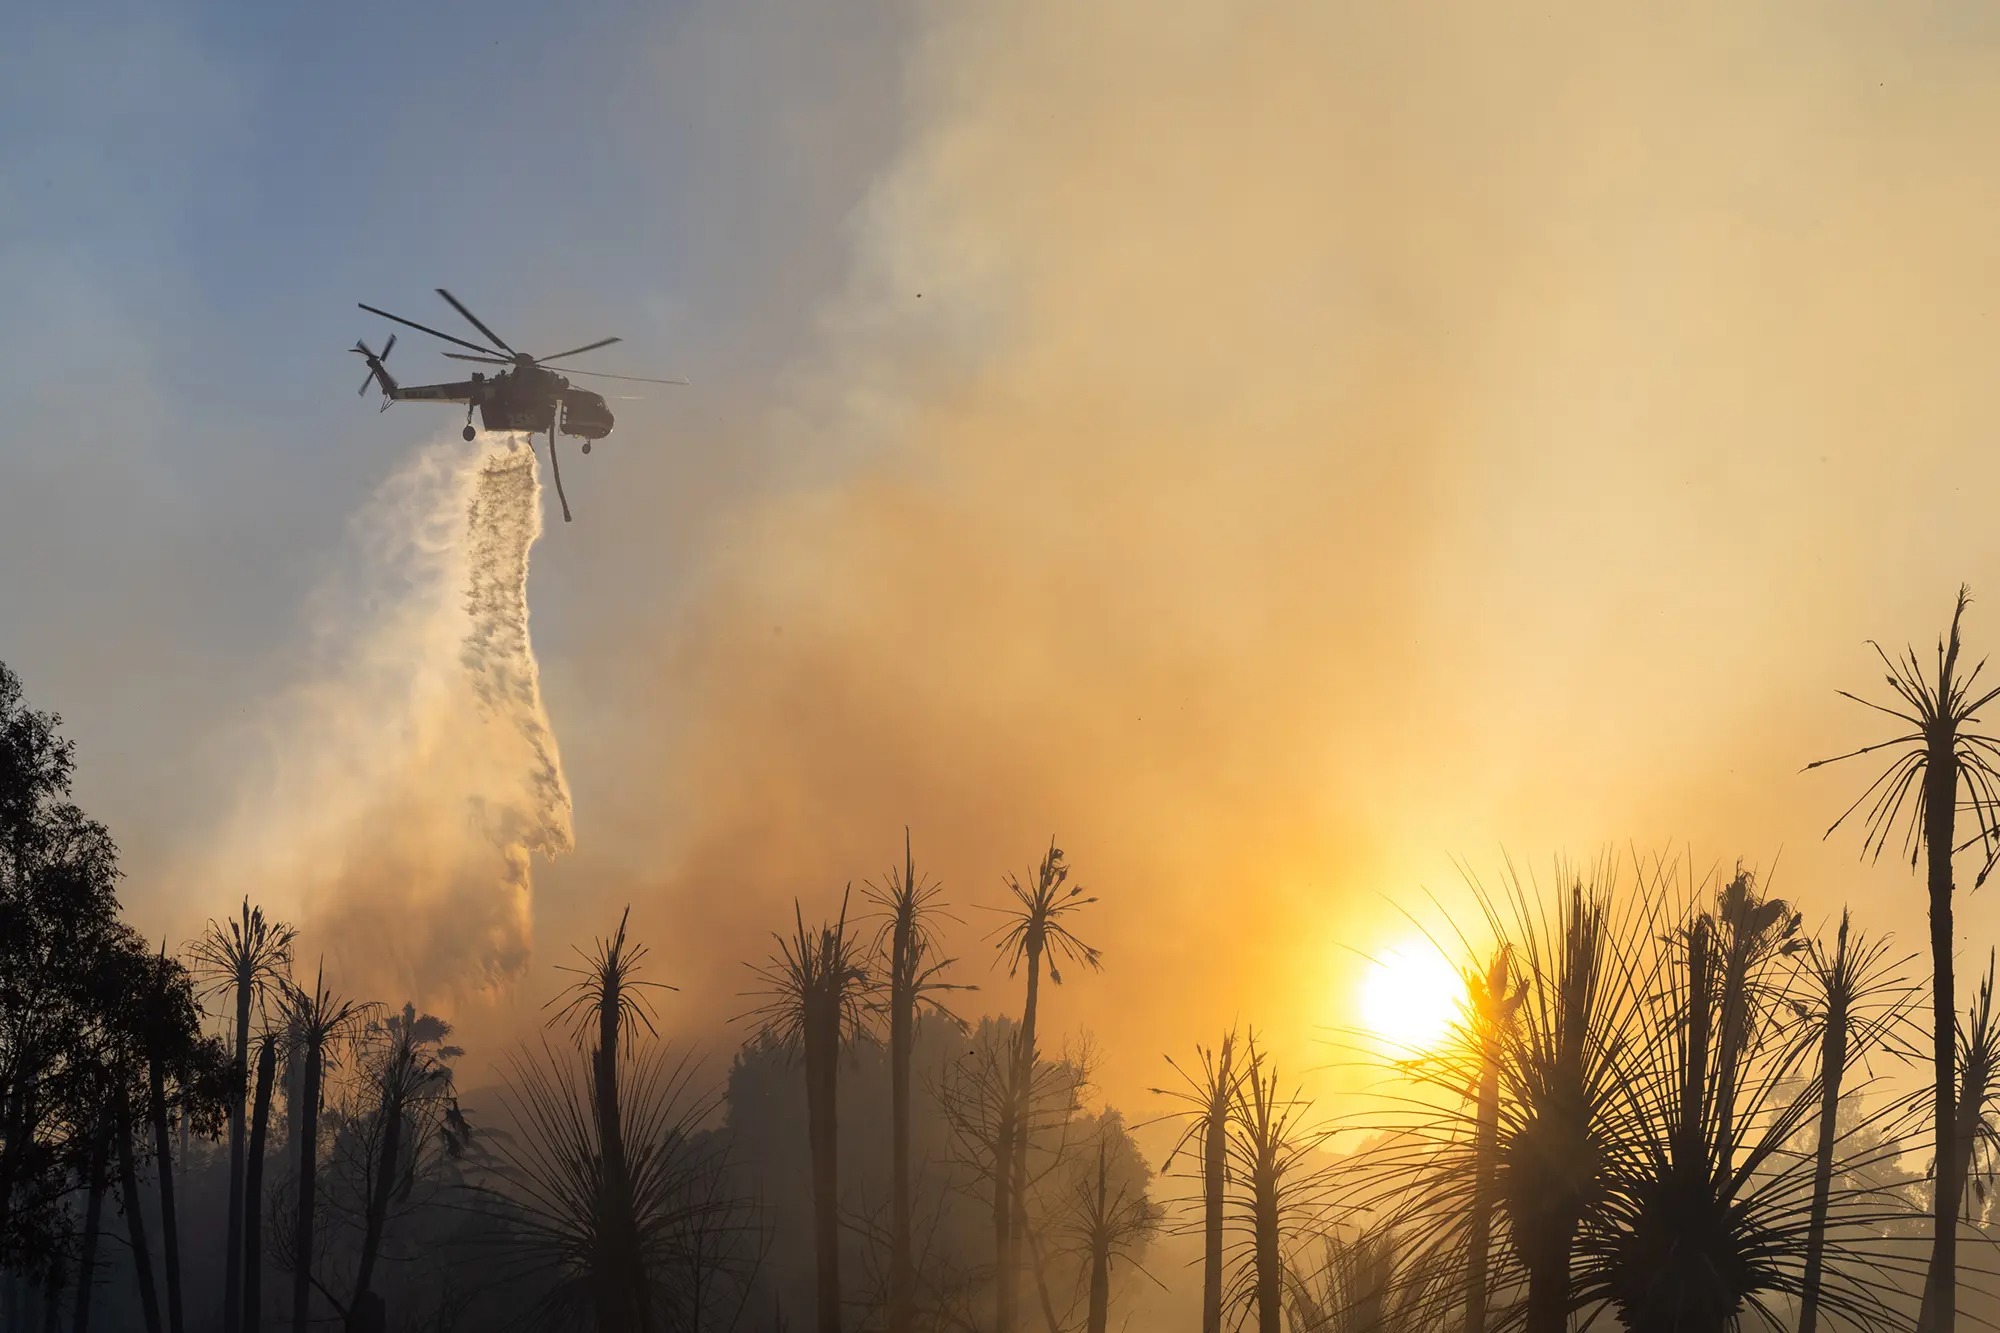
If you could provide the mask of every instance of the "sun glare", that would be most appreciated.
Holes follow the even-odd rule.
[[[1434,947],[1424,944],[1383,951],[1368,962],[1361,984],[1361,1017],[1368,1030],[1395,1047],[1422,1048],[1438,1042],[1459,1015],[1465,992],[1462,977]]]

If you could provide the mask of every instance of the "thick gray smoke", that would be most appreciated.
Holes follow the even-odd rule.
[[[571,848],[570,796],[542,698],[529,634],[526,586],[529,553],[542,527],[536,456],[525,436],[428,444],[380,490],[352,526],[350,561],[307,605],[308,644],[292,678],[302,682],[263,712],[259,761],[250,769],[233,820],[204,858],[208,878],[293,912],[344,988],[371,995],[440,1003],[498,989],[523,971],[531,953],[531,868],[535,855],[552,856]]]

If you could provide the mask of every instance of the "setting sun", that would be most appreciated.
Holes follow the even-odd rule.
[[[1373,1034],[1398,1047],[1421,1048],[1442,1038],[1458,1014],[1464,995],[1464,983],[1457,972],[1436,949],[1426,944],[1384,951],[1368,961],[1361,988],[1361,1009],[1364,1026]]]

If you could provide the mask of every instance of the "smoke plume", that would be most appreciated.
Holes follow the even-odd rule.
[[[432,1002],[497,990],[522,972],[531,954],[531,862],[571,848],[570,796],[540,689],[528,626],[526,587],[529,553],[542,528],[536,455],[525,436],[429,444],[384,485],[352,526],[352,565],[323,586],[308,607],[309,643],[293,677],[302,682],[264,711],[261,764],[249,775],[232,827],[208,854],[256,896],[290,904],[345,986],[364,994]]]

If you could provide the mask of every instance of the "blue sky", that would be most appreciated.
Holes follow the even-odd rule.
[[[598,494],[587,471],[570,480],[578,506],[603,523],[621,496],[663,495],[655,515],[755,486],[760,458],[716,459],[718,439],[812,341],[816,307],[842,279],[852,211],[897,135],[899,27],[889,6],[818,17],[768,5],[357,4],[333,8],[169,3],[47,6],[21,19],[0,70],[0,300],[0,390],[16,407],[7,429],[16,472],[0,503],[0,561],[17,573],[0,584],[0,651],[86,743],[85,785],[127,812],[127,844],[148,845],[148,827],[202,796],[169,780],[204,727],[246,696],[269,690],[300,600],[338,557],[343,524],[415,441],[453,423],[406,407],[378,419],[349,346],[358,335],[380,346],[385,323],[354,308],[362,300],[450,330],[460,325],[431,289],[448,285],[517,345],[548,350],[615,333],[627,340],[592,362],[605,370],[688,377],[694,385],[615,405],[622,422],[612,445],[647,450]],[[625,613],[674,597],[683,569],[668,538],[620,574]],[[618,600],[564,597],[564,558],[549,553],[539,635],[558,656],[573,615],[619,614]],[[405,331],[392,362],[406,377],[447,378],[435,340]]]

